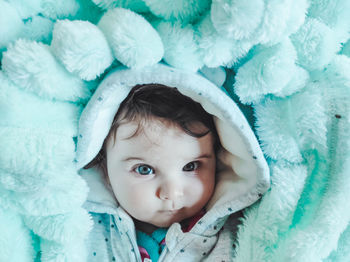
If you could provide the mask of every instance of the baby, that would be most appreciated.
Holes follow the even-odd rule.
[[[207,112],[202,105],[212,107],[210,95],[217,96],[213,91],[226,98],[221,103],[234,103],[223,92],[198,75],[193,74],[194,78],[201,79],[195,85],[202,85],[202,92],[196,93],[189,89],[181,89],[183,77],[188,77],[187,73],[171,69],[163,65],[157,65],[154,72],[145,72],[127,69],[113,73],[102,83],[84,111],[80,123],[80,136],[78,144],[78,163],[85,164],[82,174],[90,186],[90,195],[85,207],[90,213],[95,223],[87,242],[89,253],[89,261],[199,261],[206,258],[210,261],[231,261],[233,253],[234,233],[237,222],[237,212],[257,200],[268,187],[268,171],[255,139],[244,119],[223,119],[220,111]],[[93,128],[86,128],[89,118],[93,126],[107,130],[102,126],[98,126],[99,121],[109,122],[107,135],[101,134]],[[86,133],[92,140],[94,132],[98,134],[101,146],[84,145],[84,138]],[[155,81],[138,80],[142,77],[157,78],[152,76],[156,72],[168,78],[168,82],[176,85],[166,85],[165,80]],[[249,134],[243,135],[233,129],[227,122],[241,122]],[[105,190],[99,195],[110,195],[104,199],[97,196],[104,188],[97,189],[96,174],[104,181]],[[124,94],[124,98],[118,97],[120,102],[115,101],[116,107],[111,106],[114,93]],[[92,146],[96,152],[87,157],[85,151],[91,151]],[[130,82],[137,80],[136,84],[120,82],[126,78]],[[256,153],[250,154],[252,145]],[[196,102],[191,97],[196,98],[203,103]],[[235,107],[235,113],[243,115]],[[244,143],[248,141],[248,148]]]

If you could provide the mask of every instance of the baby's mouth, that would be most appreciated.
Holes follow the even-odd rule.
[[[169,209],[159,211],[162,213],[176,213],[180,211],[182,209],[180,208],[176,209]]]

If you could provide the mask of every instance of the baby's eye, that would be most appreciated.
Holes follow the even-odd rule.
[[[194,161],[192,162],[191,162],[187,164],[183,167],[183,171],[193,171],[197,169],[198,169],[200,163],[198,162],[200,161]]]
[[[154,173],[154,172],[153,168],[147,165],[140,165],[136,167],[135,170],[135,171],[141,175],[149,175]]]

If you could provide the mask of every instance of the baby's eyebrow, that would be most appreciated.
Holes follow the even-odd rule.
[[[203,154],[197,157],[194,158],[196,159],[207,158],[211,158],[214,156],[211,154]]]
[[[121,161],[125,162],[133,160],[137,160],[146,161],[142,158],[138,157],[128,157],[124,159]]]
[[[203,154],[197,157],[192,157],[194,158],[190,157],[193,159],[200,159],[207,158],[209,159],[213,157],[213,155],[211,154],[205,154],[207,153]],[[128,157],[124,159],[121,161],[126,162],[134,160],[145,161],[143,158],[138,157]]]

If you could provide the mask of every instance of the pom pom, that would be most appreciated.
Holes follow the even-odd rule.
[[[12,7],[9,3],[2,0],[0,0],[0,49],[4,48],[9,43],[13,41],[19,36],[21,31],[23,27],[23,23],[20,16],[19,15],[14,7]]]
[[[161,37],[164,47],[164,60],[170,65],[175,67],[189,70],[194,72],[201,68],[203,63],[200,56],[199,50],[194,38],[194,32],[193,27],[189,25],[182,27],[179,23],[173,24],[169,22],[162,22],[157,25],[156,29]]]
[[[163,45],[160,37],[153,27],[141,16],[129,10],[121,8],[116,8],[107,11],[98,24],[99,27],[103,32],[109,43],[114,55],[120,62],[129,67],[134,68],[141,68],[145,66],[149,66],[157,63],[162,59],[164,52]]]
[[[79,9],[79,5],[77,1],[75,0],[62,0],[58,1],[52,0],[46,0],[41,2],[41,13],[46,17],[53,19],[62,19],[70,17],[74,17],[77,13]]]
[[[35,256],[32,244],[32,238],[28,228],[23,225],[22,219],[19,214],[15,214],[9,210],[2,209],[0,205],[0,233],[1,231],[0,242],[1,249],[0,256],[0,261],[14,261],[29,262],[33,261]]]
[[[307,13],[309,4],[307,0],[293,0],[291,3],[290,11],[289,16],[286,22],[286,28],[281,36],[281,38],[289,36],[292,34],[296,33],[300,27],[304,24],[305,20],[306,14]]]
[[[312,70],[322,69],[326,65],[329,63],[340,47],[335,38],[334,32],[328,27],[324,24],[315,19],[308,19],[304,25],[300,28],[298,32],[291,37],[297,51],[298,57],[298,63],[307,69]]]
[[[41,216],[37,217],[33,216],[27,216],[25,219],[25,224],[35,232],[39,236],[49,240],[64,244],[70,244],[80,240],[86,238],[93,225],[93,222],[90,218],[88,213],[85,209],[79,208],[74,212],[66,214],[61,214],[53,216]]]
[[[2,116],[0,119],[0,126],[18,126],[20,122],[20,127],[36,128],[43,130],[44,134],[48,130],[55,130],[55,132],[72,137],[77,135],[77,127],[79,115],[81,111],[81,107],[75,104],[44,99],[32,93],[25,92],[20,88],[16,86],[0,70],[0,100]],[[28,134],[24,134],[17,139],[33,135],[29,129]],[[5,164],[1,166],[4,168]]]
[[[296,66],[294,71],[293,72],[291,79],[287,85],[283,87],[280,91],[275,92],[274,95],[280,97],[285,97],[291,95],[305,87],[310,77],[308,71],[298,66]]]
[[[53,33],[53,38],[51,43],[51,47],[55,56],[59,59],[69,72],[76,74],[81,78],[85,80],[92,80],[99,76],[107,68],[113,63],[113,55],[103,34],[98,28],[98,27],[86,21],[74,21],[64,20],[56,22]]]
[[[245,38],[252,36],[251,35],[259,25],[261,21],[264,9],[264,1],[262,0],[240,1],[242,0],[213,0],[211,8],[211,19],[216,30],[221,34],[228,37],[231,37],[238,40]]]
[[[211,1],[207,0],[143,0],[150,9],[153,14],[166,20],[174,21],[178,21],[183,23],[187,23],[192,22],[201,16],[205,11],[209,10]]]
[[[83,240],[77,241],[64,245],[61,244],[54,241],[47,240],[44,238],[40,238],[41,261],[51,261],[49,262],[58,261],[65,261],[84,262],[88,261],[91,256],[91,252],[87,257],[86,242]]]
[[[321,145],[326,147],[327,141],[327,124],[328,118],[324,106],[324,101],[319,87],[315,85],[310,85],[300,92],[295,94],[287,99],[282,99],[273,97],[267,98],[264,102],[255,105],[255,112],[257,120],[257,129],[261,142],[264,153],[270,158],[275,160],[279,160],[283,159],[293,163],[299,163],[304,160],[300,151],[318,147]],[[290,122],[293,118],[292,126]]]
[[[120,7],[131,10],[138,13],[145,13],[149,12],[149,8],[148,8],[143,0],[92,0],[96,5],[104,9],[112,9],[118,7]]]
[[[249,40],[250,41],[255,44],[259,43],[267,45],[272,45],[276,44],[280,42],[290,34],[296,31],[302,23],[304,19],[306,11],[307,5],[306,0],[273,0],[265,2],[265,9],[262,21],[256,31]]]
[[[10,46],[3,56],[2,62],[3,70],[14,83],[21,87],[46,98],[70,101],[76,101],[85,100],[91,96],[90,92],[82,80],[68,73],[55,59],[51,53],[48,46],[41,43],[33,42],[20,39],[14,45]]]
[[[207,14],[205,18],[201,22],[196,25],[197,37],[197,41],[200,48],[201,53],[204,63],[208,67],[216,67],[230,65],[234,63],[238,59],[247,53],[251,46],[248,42],[242,42],[234,41],[224,37],[217,33],[211,21],[210,17],[211,16]]]
[[[234,88],[242,103],[249,103],[256,102],[268,94],[280,93],[283,88],[289,83],[296,69],[295,61],[296,57],[296,53],[294,48],[290,41],[285,41],[273,47],[265,48],[261,46],[256,48],[254,57],[239,68],[236,77],[236,82]]]
[[[339,91],[342,85],[347,92],[347,96],[349,96],[350,76],[349,74],[350,70],[350,58],[344,55],[336,55],[331,62],[324,71],[318,73],[322,74],[321,75],[320,79],[321,77],[327,84],[328,86],[332,85],[328,83],[327,82],[331,81],[333,86],[336,86]],[[348,107],[343,107],[346,108]]]
[[[350,5],[350,1],[344,0],[324,0],[320,1],[316,0],[310,0],[311,4],[308,10],[308,16],[314,18],[315,18],[328,26],[333,29],[345,30],[348,34],[350,23],[349,15]]]
[[[3,152],[0,157],[0,171],[1,169],[0,183],[4,189],[15,192],[30,193],[34,193],[39,191],[47,185],[57,171],[60,170],[60,174],[70,170],[75,170],[75,166],[73,162],[75,155],[75,146],[71,136],[65,135],[59,135],[51,133],[49,129],[39,130],[40,129],[21,127],[22,128],[12,127],[1,127],[0,130],[1,137],[6,138],[1,140],[0,148]]]
[[[47,184],[39,190],[35,192],[16,192],[8,191],[0,187],[0,206],[3,205],[8,206],[16,212],[23,214],[34,216],[47,216],[71,212],[73,212],[86,201],[89,189],[85,181],[79,176],[77,174],[75,170],[70,172],[63,172],[59,169],[51,173],[51,177]]]
[[[43,1],[41,0],[5,0],[8,2],[15,8],[22,19],[26,19],[35,16],[41,12],[41,5]]]

